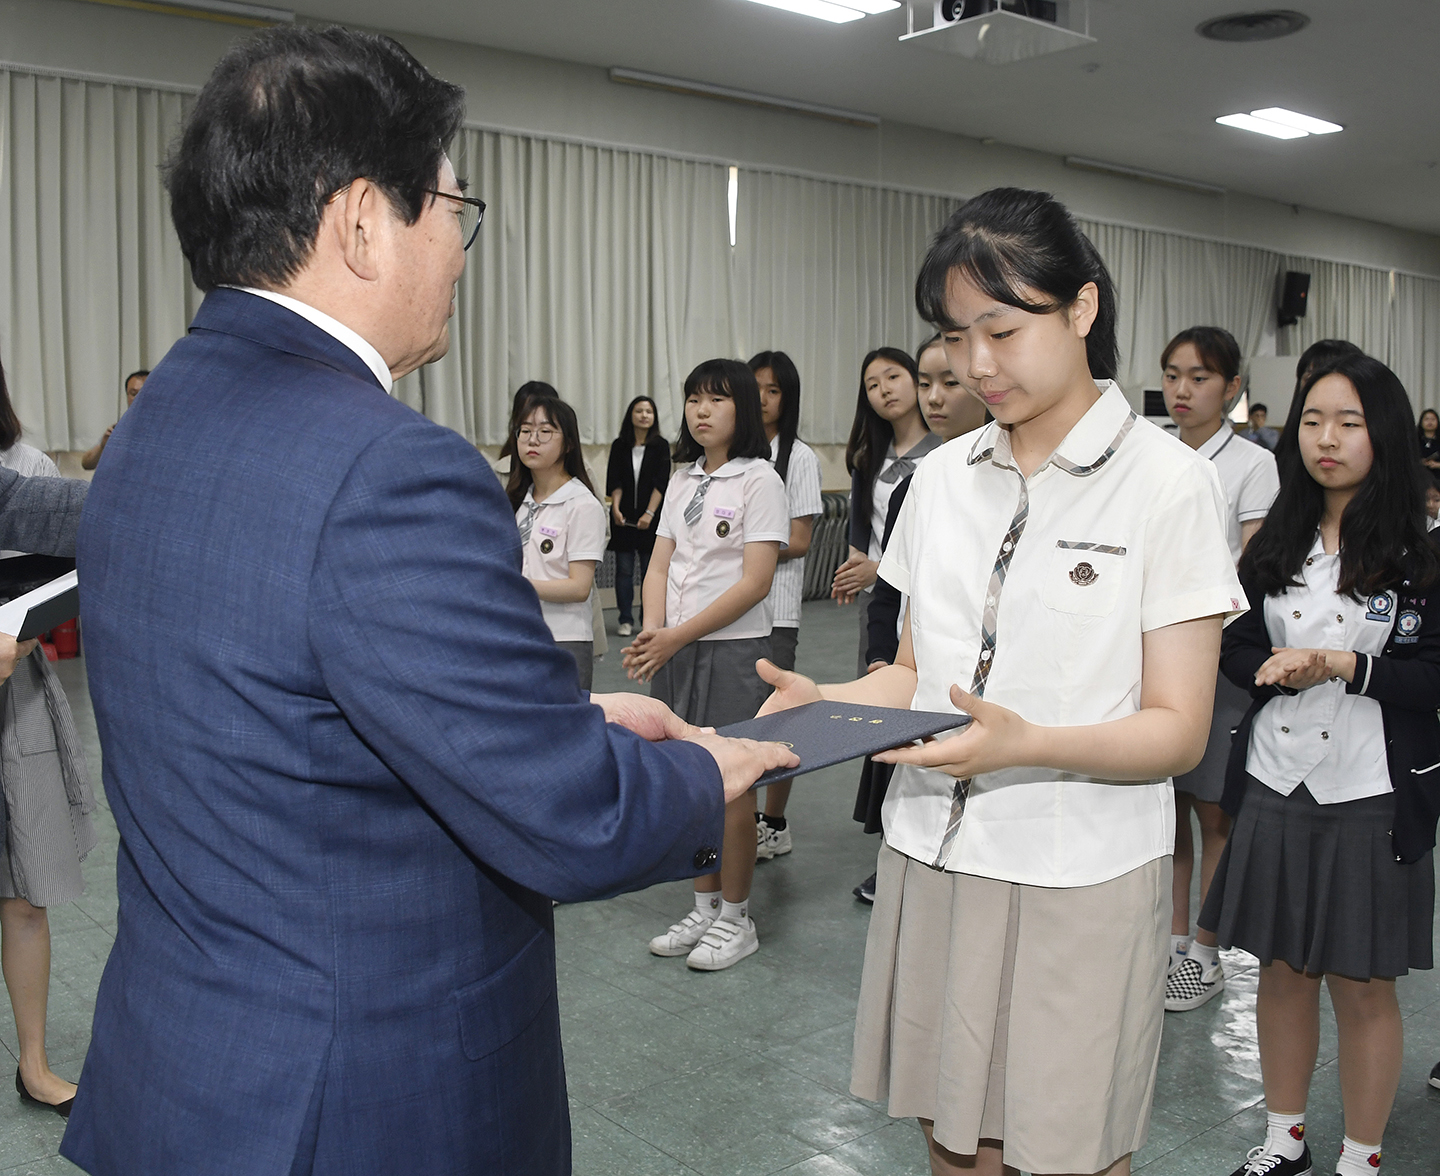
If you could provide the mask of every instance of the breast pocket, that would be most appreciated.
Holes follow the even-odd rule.
[[[721,505],[712,507],[701,524],[708,528],[713,538],[713,545],[722,546],[742,546],[744,542],[744,511],[743,506],[730,507]]]
[[[1082,541],[1057,541],[1045,576],[1042,597],[1047,606],[1060,612],[1084,616],[1106,616],[1112,612],[1118,602],[1127,556],[1125,547]]]

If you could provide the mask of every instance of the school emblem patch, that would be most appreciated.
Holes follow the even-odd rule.
[[[1378,593],[1370,597],[1367,602],[1367,612],[1365,618],[1367,620],[1385,623],[1390,623],[1394,602],[1388,593]]]
[[[539,547],[542,554],[550,554],[554,549],[554,544],[553,540],[546,538],[540,543]]]
[[[1100,576],[1089,562],[1080,562],[1069,573],[1069,579],[1078,586],[1084,587],[1094,584]]]
[[[722,519],[716,526],[716,533],[718,537],[723,538],[727,537],[731,530],[730,522]]]
[[[1396,644],[1412,644],[1418,642],[1418,632],[1421,626],[1421,619],[1417,611],[1411,610],[1405,610],[1398,615],[1394,640]]]

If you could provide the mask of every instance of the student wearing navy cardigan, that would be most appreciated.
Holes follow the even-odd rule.
[[[1199,920],[1225,946],[1241,947],[1261,963],[1256,1015],[1268,1134],[1235,1173],[1300,1176],[1313,1170],[1303,1122],[1318,1046],[1321,978],[1330,991],[1339,1033],[1339,1073],[1345,1117],[1345,1143],[1334,1170],[1341,1176],[1374,1173],[1399,1080],[1403,1033],[1394,977],[1433,966],[1434,847],[1440,796],[1440,562],[1424,524],[1421,470],[1410,403],[1398,379],[1379,361],[1355,353],[1312,372],[1295,398],[1277,453],[1282,490],[1241,560],[1240,576],[1252,608],[1224,633],[1220,669],[1253,698],[1232,742],[1222,806],[1236,819]]]

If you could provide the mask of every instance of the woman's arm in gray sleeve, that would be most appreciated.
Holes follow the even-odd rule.
[[[0,467],[0,548],[46,555],[73,556],[76,550],[76,536],[88,487],[85,481],[50,477],[24,477],[7,468]]]

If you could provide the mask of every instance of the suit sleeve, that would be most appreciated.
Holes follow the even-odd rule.
[[[620,465],[622,446],[618,439],[612,443],[607,464],[605,496],[610,497],[623,488],[622,473]]]
[[[477,452],[458,435],[417,419],[372,444],[357,460],[327,513],[312,574],[308,623],[311,645],[330,694],[353,727],[471,855],[530,889],[565,902],[591,899],[695,874],[708,867],[721,844],[724,802],[719,771],[709,753],[688,743],[651,744],[607,722],[577,689],[573,660],[553,643],[532,587],[521,577],[518,535],[500,487]]]
[[[1346,693],[1371,698],[1385,706],[1414,711],[1433,712],[1440,708],[1440,608],[1422,606],[1424,610],[1416,642],[1404,656],[1370,655],[1357,652],[1354,679],[1346,685]],[[1407,604],[1402,598],[1401,611]]]
[[[74,556],[76,549],[76,536],[88,487],[84,481],[53,477],[24,477],[7,468],[0,467],[0,548],[54,556]]]
[[[856,508],[863,476],[859,470],[852,472],[852,483],[849,499],[848,545],[862,552],[868,552],[870,535],[870,521],[868,517],[861,517],[862,513]]]

